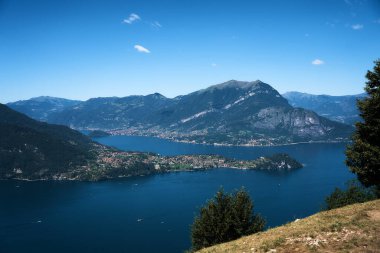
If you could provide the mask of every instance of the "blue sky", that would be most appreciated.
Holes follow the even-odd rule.
[[[380,0],[267,0],[263,1],[245,0],[224,1],[198,0],[149,0],[90,0],[86,1],[72,0],[53,1],[49,0],[0,0],[0,99],[2,103],[43,95],[47,95],[82,100],[92,97],[109,96],[123,96],[159,92],[168,97],[184,94],[232,79],[248,81],[259,79],[270,84],[282,93],[293,90],[317,94],[343,95],[361,93],[365,81],[364,74],[373,67],[373,61],[380,57]]]

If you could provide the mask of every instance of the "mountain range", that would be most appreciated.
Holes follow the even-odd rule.
[[[6,104],[11,108],[22,113],[27,115],[32,118],[41,121],[46,121],[51,114],[59,112],[68,107],[75,106],[83,101],[64,99],[65,98],[60,98],[45,96],[40,96],[42,97],[37,97],[26,100],[22,100]]]
[[[356,95],[336,96],[324,95],[314,95],[305,93],[297,92],[288,92],[281,95],[288,100],[291,105],[295,107],[299,107],[314,111],[320,115],[328,118],[332,120],[352,125],[356,122],[361,120],[358,109],[356,104],[357,100],[366,97],[366,94],[364,93]]]
[[[25,113],[37,119],[45,118],[49,123],[66,125],[76,129],[91,129],[104,130],[114,134],[126,134],[156,136],[180,141],[232,145],[269,145],[316,141],[337,141],[346,140],[352,132],[352,127],[320,116],[314,111],[292,106],[285,98],[269,85],[259,80],[252,82],[245,82],[233,80],[220,84],[211,86],[205,89],[171,99],[157,93],[145,96],[140,96],[93,98],[83,102],[71,101],[73,104],[57,108],[46,106],[46,111],[42,110],[42,115],[35,115],[30,112],[40,112],[41,106],[35,105],[36,101],[32,99],[30,104],[23,100],[24,108],[14,106],[19,102],[7,104],[12,108]],[[49,98],[49,105],[53,104]]]

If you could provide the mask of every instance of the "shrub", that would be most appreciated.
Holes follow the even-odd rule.
[[[356,203],[361,203],[372,200],[376,199],[376,195],[374,192],[373,188],[366,188],[360,184],[361,183],[355,180],[347,182],[347,187],[343,190],[336,188],[334,192],[330,196],[326,197],[325,202],[325,209],[328,210],[337,208]]]

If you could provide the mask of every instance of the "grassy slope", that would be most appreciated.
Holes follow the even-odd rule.
[[[260,233],[244,237],[240,239],[201,250],[200,253],[223,252],[293,252],[380,252],[380,200],[377,200],[361,204],[357,204],[325,212],[321,212],[306,218]]]

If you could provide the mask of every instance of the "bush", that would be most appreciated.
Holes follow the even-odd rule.
[[[337,208],[356,203],[361,203],[372,200],[376,199],[376,195],[373,188],[366,188],[361,185],[358,181],[352,180],[347,183],[347,188],[344,190],[337,188],[335,190],[330,196],[326,197],[325,202],[326,207],[324,209],[329,210]]]
[[[265,220],[259,215],[253,215],[253,203],[248,194],[243,188],[233,194],[226,194],[221,188],[217,193],[213,199],[209,201],[205,206],[201,208],[199,216],[195,218],[191,231],[192,243],[192,248],[194,251],[217,244],[233,240],[243,236],[258,232],[263,230],[265,225]]]

